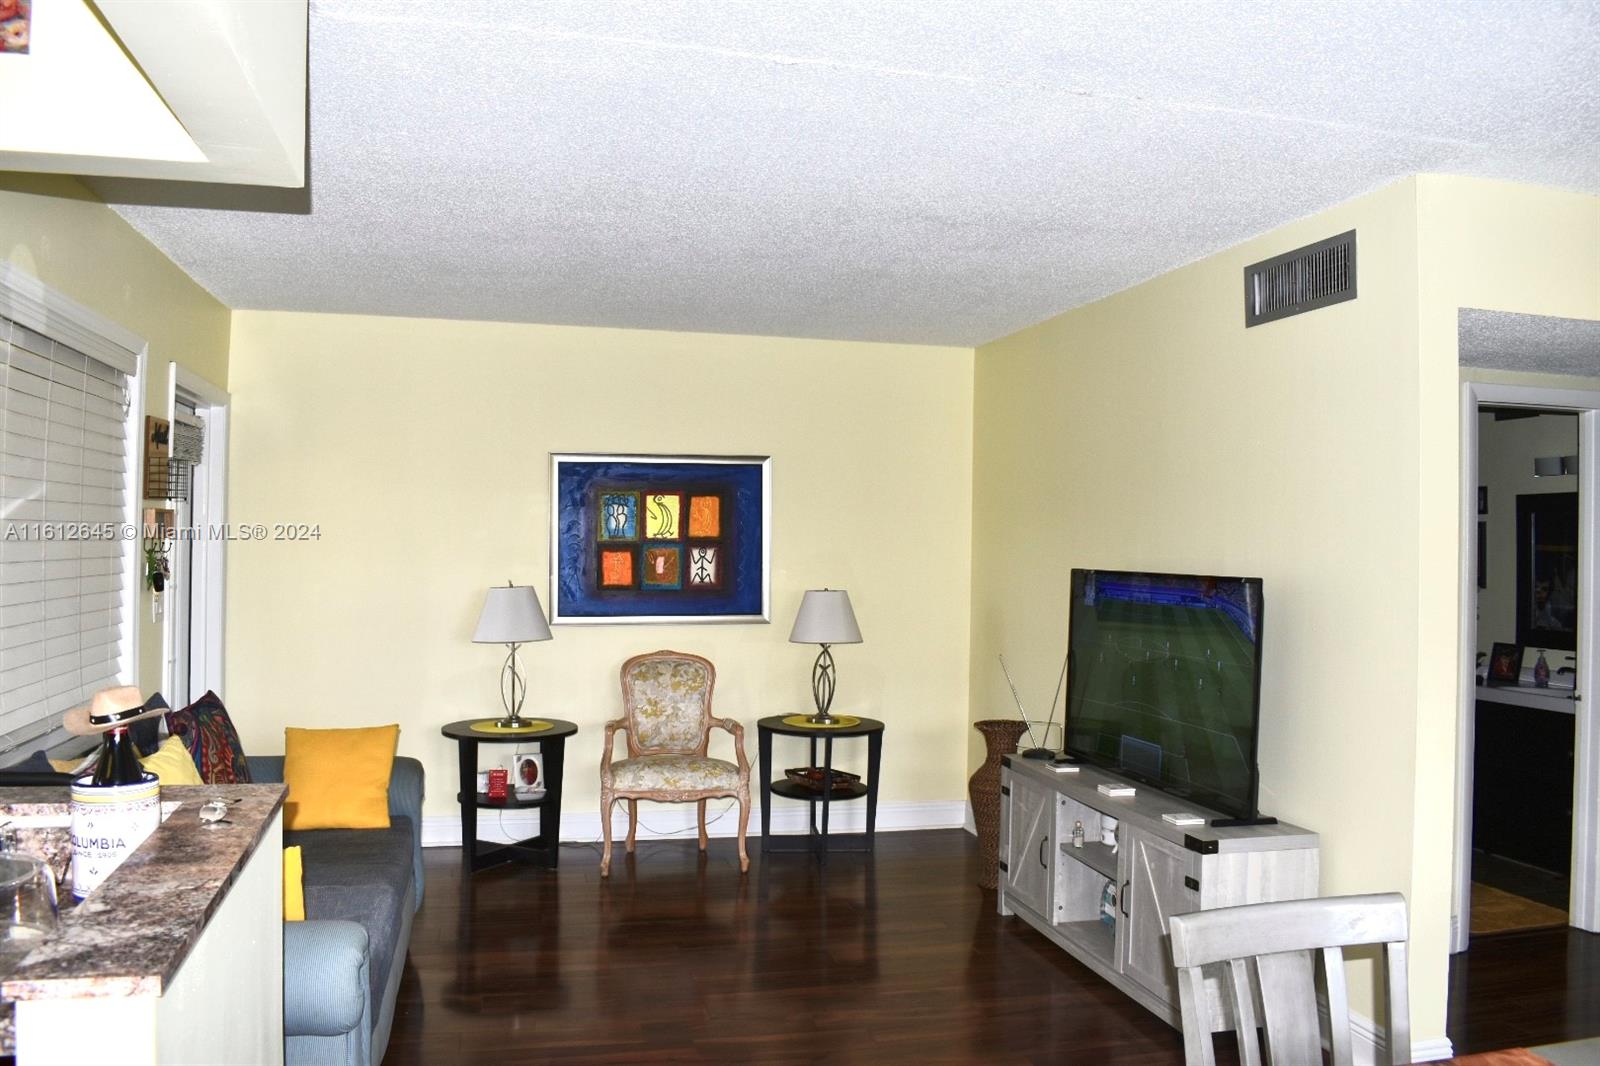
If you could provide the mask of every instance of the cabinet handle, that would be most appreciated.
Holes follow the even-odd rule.
[[[1131,881],[1125,881],[1122,887],[1119,900],[1119,906],[1124,917],[1128,917],[1129,913],[1127,906],[1127,894],[1131,885]]]
[[[1048,842],[1048,836],[1043,836],[1040,841],[1037,856],[1041,867],[1049,868],[1045,855],[1045,849]]]

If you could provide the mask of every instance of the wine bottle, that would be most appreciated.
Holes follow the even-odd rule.
[[[105,733],[93,770],[91,784],[96,787],[118,786],[141,783],[144,772],[128,726],[116,726]]]

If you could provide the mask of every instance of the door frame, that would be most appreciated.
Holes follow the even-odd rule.
[[[187,659],[190,699],[209,690],[222,694],[224,677],[227,481],[230,394],[176,362],[169,362],[166,415],[170,423],[175,417],[179,390],[195,399],[197,412],[204,417],[206,429],[205,452],[201,473],[192,486],[191,527],[180,534],[189,537],[188,550],[192,553],[189,632],[202,636],[200,640],[191,639]],[[163,621],[163,690],[176,691],[171,674],[175,648],[177,611],[169,608]]]
[[[1478,445],[1478,409],[1481,404],[1534,407],[1576,413],[1579,426],[1579,566],[1577,664],[1575,683],[1574,779],[1569,924],[1589,932],[1600,932],[1600,893],[1596,887],[1600,849],[1600,720],[1595,701],[1600,635],[1595,613],[1600,597],[1600,575],[1596,571],[1595,509],[1600,488],[1600,392],[1467,381],[1461,385],[1461,453],[1459,649],[1457,760],[1450,952],[1465,951],[1470,935],[1471,846],[1475,735],[1477,617],[1466,608],[1476,600]]]

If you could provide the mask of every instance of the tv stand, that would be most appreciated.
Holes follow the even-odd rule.
[[[1121,991],[1174,1027],[1180,1027],[1177,984],[1167,939],[1167,920],[1171,915],[1240,904],[1313,897],[1318,893],[1319,845],[1316,833],[1287,824],[1220,826],[1211,818],[1223,816],[1146,787],[1129,797],[1110,797],[1097,791],[1101,783],[1129,783],[1114,774],[1085,764],[1077,773],[1057,774],[1044,763],[1007,755],[1002,766],[999,914],[1017,916]],[[1207,979],[1213,1030],[1232,1029],[1228,999],[1213,975]],[[1210,825],[1177,826],[1164,821],[1161,815],[1186,810],[1207,818]],[[1100,843],[1109,818],[1116,819],[1115,846]],[[1082,822],[1084,847],[1072,847],[1074,825]]]

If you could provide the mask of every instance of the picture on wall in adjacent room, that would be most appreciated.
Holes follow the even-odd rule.
[[[1578,570],[1578,493],[1572,492],[1521,494],[1517,496],[1517,642],[1522,645],[1569,650],[1576,649]]]
[[[770,458],[583,454],[552,454],[551,623],[563,624],[726,622],[767,622],[770,617]]]

